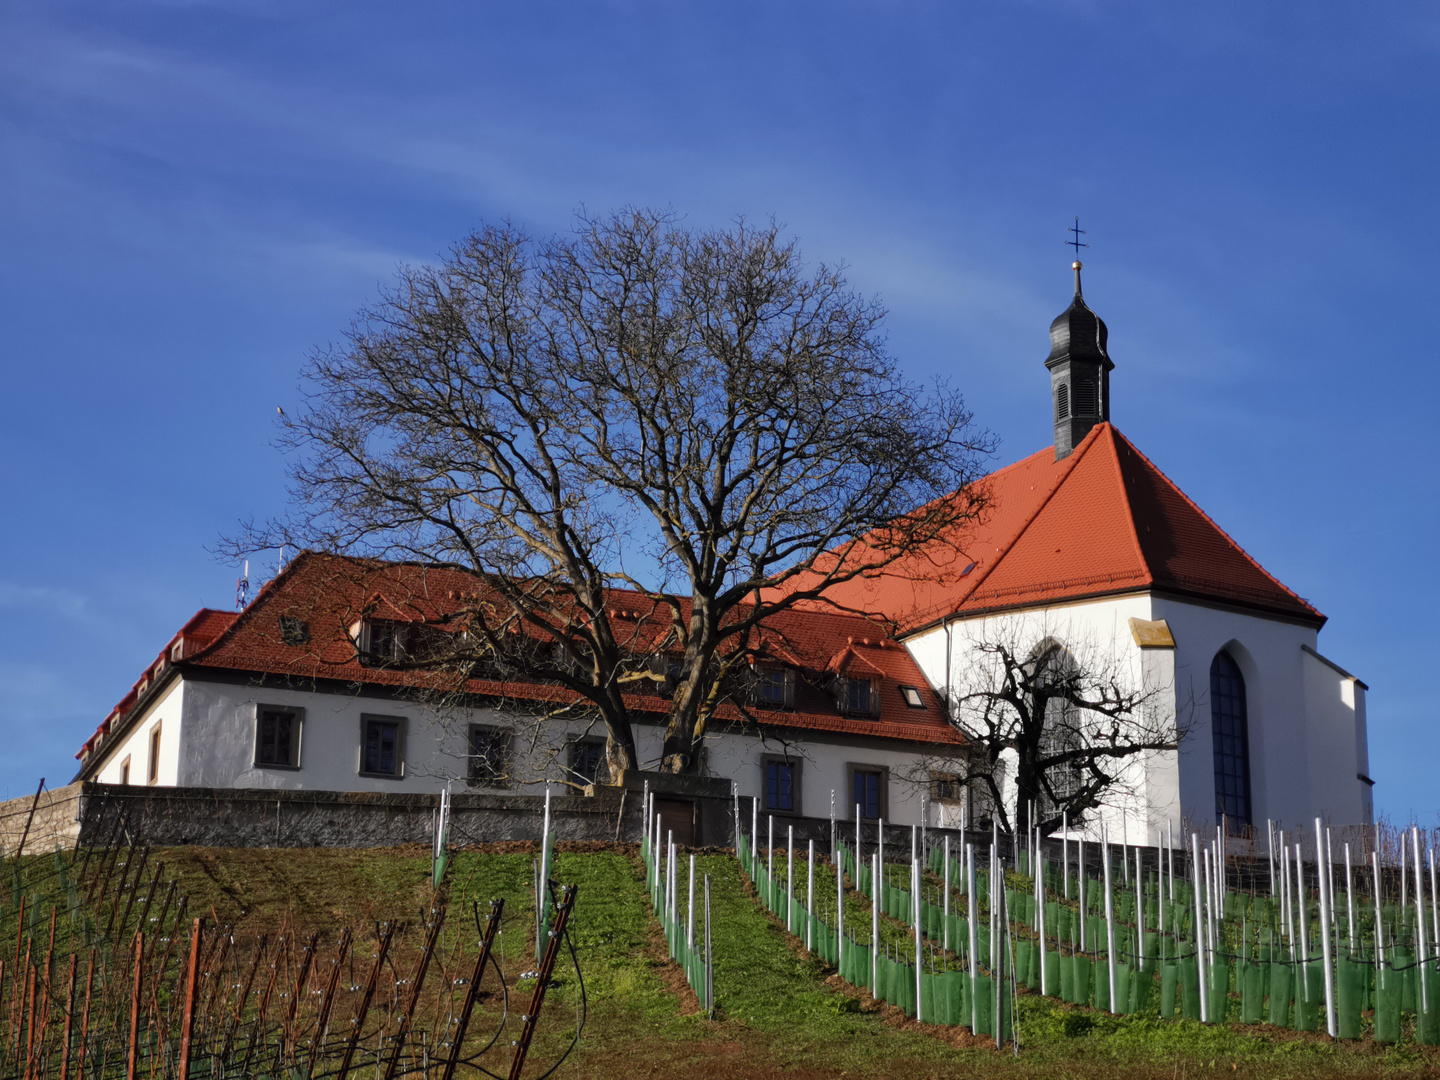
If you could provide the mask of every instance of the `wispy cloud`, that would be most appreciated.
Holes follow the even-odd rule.
[[[116,628],[114,620],[97,610],[91,598],[74,592],[49,586],[25,585],[0,580],[0,610],[27,616],[38,616],[55,618],[97,634],[106,633]],[[14,684],[5,684],[14,690]]]

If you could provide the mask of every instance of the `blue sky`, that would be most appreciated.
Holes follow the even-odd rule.
[[[565,229],[576,207],[670,206],[700,226],[774,214],[813,260],[846,260],[855,286],[886,301],[891,348],[915,377],[949,376],[1002,444],[997,465],[1050,444],[1046,327],[1070,299],[1066,228],[1077,213],[1087,231],[1086,296],[1110,326],[1116,424],[1264,565],[1330,616],[1320,649],[1370,684],[1371,757],[1379,809],[1433,824],[1440,802],[1429,776],[1440,754],[1433,696],[1421,677],[1438,652],[1435,309],[1440,13],[1432,4],[870,3],[549,3],[9,2],[0,11],[0,455],[0,671],[8,752],[0,758],[0,797],[70,779],[73,752],[173,632],[200,606],[232,607],[237,570],[207,553],[221,533],[284,508],[284,463],[270,445],[276,406],[297,402],[297,371],[308,349],[332,341],[401,263],[428,261],[478,223],[508,216],[541,234]]]

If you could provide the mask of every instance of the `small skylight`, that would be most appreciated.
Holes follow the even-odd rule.
[[[968,575],[977,567],[977,561],[971,561],[961,572],[961,577]]]
[[[915,709],[924,709],[925,705],[918,688],[913,686],[903,685],[899,688],[908,707]]]

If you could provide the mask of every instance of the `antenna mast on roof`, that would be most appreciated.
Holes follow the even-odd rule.
[[[276,574],[277,577],[284,572],[286,565],[286,545],[282,544],[279,553]]]
[[[243,610],[248,602],[249,582],[249,571],[248,560],[245,560],[242,576],[237,580],[236,593],[236,610]]]

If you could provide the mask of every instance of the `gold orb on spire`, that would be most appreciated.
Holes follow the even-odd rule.
[[[1083,264],[1079,261],[1072,262],[1072,270],[1080,270],[1083,268]]]

